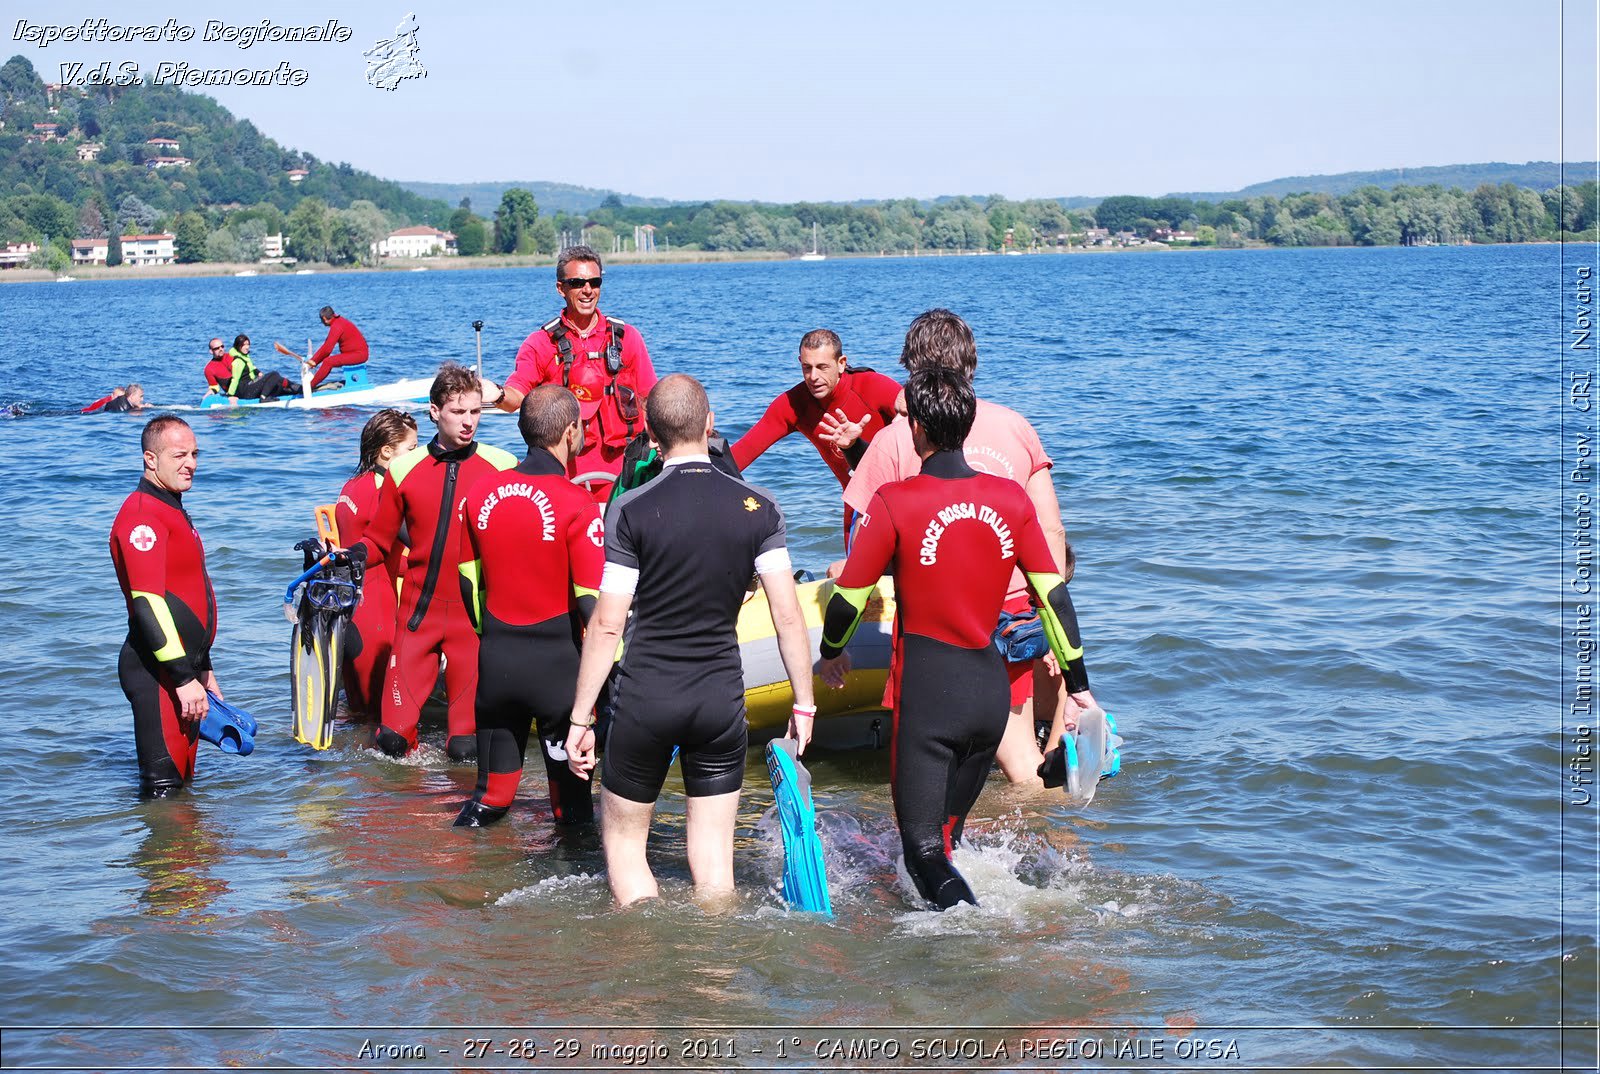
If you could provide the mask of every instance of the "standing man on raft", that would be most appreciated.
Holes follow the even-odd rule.
[[[457,517],[467,489],[484,476],[513,467],[517,460],[503,449],[474,440],[482,409],[481,383],[471,370],[446,362],[431,385],[429,414],[439,430],[430,443],[394,458],[383,481],[376,515],[350,551],[372,563],[387,559],[404,525],[411,549],[404,575],[393,647],[375,745],[389,756],[400,757],[415,747],[421,708],[438,679],[440,655],[444,655],[449,735],[446,754],[454,761],[470,760],[476,756],[474,706],[478,669],[478,640],[461,599],[457,581],[460,545]]]
[[[369,359],[368,346],[362,333],[351,321],[336,314],[332,306],[323,306],[319,312],[319,319],[329,330],[325,341],[306,361],[307,366],[317,366],[310,383],[313,390],[326,379],[332,368],[363,364]]]
[[[600,313],[598,304],[602,282],[601,256],[585,245],[568,247],[556,261],[557,289],[566,303],[561,313],[528,336],[518,350],[515,367],[498,398],[487,403],[509,413],[516,411],[527,392],[537,385],[556,383],[569,390],[579,401],[584,435],[582,452],[569,463],[568,476],[605,472],[613,481],[592,482],[589,486],[597,502],[604,503],[621,468],[624,448],[642,428],[642,407],[657,378],[641,335],[632,325]]]
[[[529,452],[514,469],[478,479],[464,500],[460,541],[460,584],[469,617],[480,636],[476,701],[478,780],[476,790],[457,816],[455,826],[486,826],[504,817],[521,781],[531,726],[536,721],[553,813],[556,823],[582,823],[594,819],[589,781],[570,770],[565,745],[576,686],[582,633],[596,602],[604,560],[604,528],[598,503],[566,478],[567,462],[583,447],[579,405],[571,393],[553,384],[533,389],[522,401],[518,424]]]
[[[772,495],[713,466],[706,450],[714,419],[703,387],[690,376],[674,373],[657,384],[647,400],[648,431],[665,458],[661,475],[621,496],[609,507],[604,569],[597,604],[585,638],[565,748],[573,771],[585,779],[597,764],[593,708],[615,658],[625,624],[629,630],[616,690],[616,710],[607,737],[601,792],[603,842],[610,889],[621,906],[659,894],[645,854],[651,817],[677,746],[687,801],[687,852],[695,889],[701,896],[724,896],[733,891],[733,836],[746,759],[747,732],[736,618],[754,572],[767,594],[781,657],[795,697],[789,733],[804,751],[815,715],[808,634],[791,572],[782,513]]]
[[[200,722],[209,709],[207,690],[223,697],[209,655],[217,630],[216,599],[206,568],[203,544],[181,501],[192,485],[200,453],[191,427],[180,418],[167,414],[150,420],[142,432],[143,473],[136,489],[125,501],[110,531],[110,552],[128,612],[128,634],[118,658],[118,679],[132,707],[142,795],[161,798],[183,787],[194,773]]]

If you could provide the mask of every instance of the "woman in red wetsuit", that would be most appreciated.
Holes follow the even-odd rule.
[[[393,643],[397,611],[396,581],[403,570],[403,547],[398,541],[386,560],[368,564],[360,602],[346,631],[343,679],[347,701],[352,709],[375,713]],[[343,487],[334,513],[340,541],[347,548],[360,539],[375,513],[382,481],[391,460],[417,446],[417,423],[408,413],[388,408],[374,415],[366,424],[361,435],[359,468]]]

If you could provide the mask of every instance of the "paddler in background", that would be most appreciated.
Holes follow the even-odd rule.
[[[244,399],[272,400],[280,396],[301,394],[301,385],[286,378],[279,372],[271,370],[264,373],[258,370],[250,356],[251,342],[247,335],[239,334],[228,353],[230,368],[228,379],[221,389],[229,396]]]
[[[316,366],[310,382],[313,389],[322,383],[333,368],[362,364],[368,360],[369,355],[367,342],[358,328],[348,319],[338,315],[331,306],[323,306],[319,312],[319,319],[329,331],[324,343],[306,360],[306,364]]]
[[[624,450],[643,427],[642,415],[645,398],[658,379],[639,330],[618,319],[601,314],[598,304],[602,282],[601,258],[592,248],[580,245],[563,250],[556,262],[557,289],[566,303],[562,312],[528,336],[518,350],[515,366],[498,397],[486,403],[506,412],[516,412],[526,394],[536,385],[553,383],[569,389],[579,402],[584,434],[584,451],[569,463],[568,477],[601,472],[614,479],[622,467]],[[588,486],[597,502],[606,502],[613,481],[589,481]]]
[[[798,345],[801,381],[774,400],[757,423],[733,445],[733,459],[742,472],[775,442],[796,431],[810,440],[843,488],[874,435],[894,420],[901,387],[894,379],[865,368],[850,370],[838,335],[825,327],[807,332]],[[854,513],[846,506],[844,526],[847,537]]]
[[[1075,613],[1067,587],[1026,490],[1014,480],[977,471],[962,452],[979,406],[969,378],[957,369],[930,364],[913,373],[905,390],[910,429],[921,466],[918,474],[878,487],[861,516],[849,556],[825,611],[819,672],[827,685],[841,687],[850,665],[844,650],[879,579],[893,570],[899,616],[889,681],[893,722],[890,783],[907,869],[919,892],[941,909],[977,899],[949,859],[967,814],[980,794],[1008,723],[1009,676],[991,637],[1014,571],[1023,570],[1037,598],[1046,636],[1074,696],[1088,696],[1088,681]]]
[[[374,715],[380,700],[394,640],[397,611],[396,582],[404,570],[403,538],[394,542],[386,559],[367,563],[361,599],[352,617],[345,637],[343,682],[348,702],[353,709]],[[377,513],[383,480],[393,459],[416,449],[418,441],[416,420],[398,409],[384,409],[369,419],[362,431],[358,469],[342,488],[334,511],[339,543],[347,548],[361,539]]]

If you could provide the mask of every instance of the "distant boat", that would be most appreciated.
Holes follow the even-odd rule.
[[[817,224],[814,220],[813,227],[813,248],[811,252],[800,255],[799,260],[804,261],[822,261],[826,259],[826,255],[818,251]]]
[[[235,277],[253,277],[258,275],[257,270],[243,270],[235,273]]]
[[[298,270],[294,273],[297,275],[313,275],[315,270],[307,268]]]
[[[413,268],[409,271],[416,272],[425,272],[429,269],[425,266],[418,266]]]
[[[55,281],[59,283],[70,282],[75,282],[77,278],[73,276],[64,274],[58,276]]]

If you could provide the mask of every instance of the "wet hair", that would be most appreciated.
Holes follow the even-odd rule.
[[[976,397],[970,380],[959,371],[950,367],[929,366],[912,373],[906,386],[906,398],[908,417],[920,426],[925,437],[937,451],[959,451],[972,427],[976,411]]]
[[[519,409],[518,429],[529,448],[550,448],[557,444],[569,426],[580,420],[581,411],[576,397],[567,389],[553,383],[533,388],[524,398]]]
[[[136,381],[128,384],[124,390],[124,394],[130,394],[136,391],[142,391],[142,385]]]
[[[568,264],[574,262],[593,262],[603,270],[603,265],[600,255],[588,245],[577,245],[566,248],[559,254],[555,265],[557,282],[563,282],[566,277],[565,271]]]
[[[662,378],[651,390],[646,399],[646,420],[652,435],[663,451],[696,441],[704,436],[710,404],[703,386],[692,376],[679,373]]]
[[[389,408],[380,411],[370,418],[363,428],[360,440],[360,457],[356,476],[376,471],[380,453],[384,448],[398,444],[405,440],[408,433],[416,432],[417,424],[412,415],[397,409]]]
[[[842,344],[837,334],[831,330],[824,328],[818,328],[807,332],[802,339],[799,346],[801,351],[827,347],[831,348],[835,357],[843,355]]]
[[[238,350],[246,343],[250,342],[249,337],[246,335],[241,333],[235,337],[233,344],[233,349]]]
[[[175,415],[165,414],[151,419],[144,427],[141,438],[141,452],[158,452],[165,433],[173,427],[191,428],[185,420]]]
[[[318,311],[319,318],[326,318],[330,320],[334,319],[337,315],[332,306],[326,305]]]
[[[975,373],[977,362],[975,342],[969,326],[958,316],[948,309],[936,308],[925,312],[914,319],[907,331],[899,364],[911,373],[936,365],[957,370],[970,381]]]
[[[481,393],[481,384],[477,375],[471,370],[454,362],[447,362],[441,365],[430,389],[429,398],[431,403],[436,406],[442,406],[451,397],[458,394]]]

